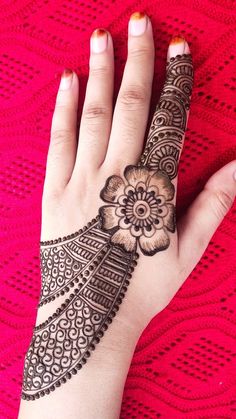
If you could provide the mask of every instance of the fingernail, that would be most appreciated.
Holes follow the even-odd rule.
[[[147,15],[141,12],[134,12],[131,16],[129,22],[128,29],[129,33],[133,36],[138,36],[142,35],[146,31],[148,20]]]
[[[236,181],[236,169],[233,175],[234,180]]]
[[[91,37],[91,51],[94,53],[101,53],[105,51],[107,47],[108,43],[108,35],[105,29],[96,29],[93,33]]]
[[[180,45],[184,43],[185,41],[185,39],[181,36],[175,36],[171,39],[170,44],[171,45],[176,45],[180,44]]]
[[[174,36],[171,40],[169,44],[168,53],[168,58],[174,57],[177,55],[187,54],[190,53],[189,47],[188,44],[185,39],[181,36]]]
[[[64,69],[63,73],[62,74],[59,89],[62,90],[67,90],[71,87],[73,75],[73,71],[70,69]]]

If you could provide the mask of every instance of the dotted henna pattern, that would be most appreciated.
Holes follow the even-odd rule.
[[[65,300],[47,320],[35,327],[33,337],[25,359],[22,399],[35,400],[55,390],[79,371],[86,362],[118,310],[129,284],[140,253],[151,256],[168,248],[170,241],[170,232],[175,232],[175,208],[173,202],[175,190],[171,180],[175,178],[185,130],[193,81],[193,70],[191,54],[172,57],[167,64],[167,77],[159,102],[155,111],[144,151],[137,166],[126,166],[123,177],[113,175],[108,178],[99,196],[108,204],[99,208],[99,215],[79,231],[68,236],[40,243],[42,290],[39,303],[40,307],[65,295]]]
[[[99,222],[98,218],[89,223],[82,229],[76,233],[62,239],[46,242],[41,242],[40,254],[42,281],[42,287],[39,306],[47,303],[64,294],[77,284],[81,284],[82,272],[88,268],[88,263],[93,261],[99,257],[107,243],[109,238],[109,234],[101,230],[98,226]]]

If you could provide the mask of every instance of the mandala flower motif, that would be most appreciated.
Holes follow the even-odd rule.
[[[101,207],[99,211],[103,229],[112,233],[110,241],[114,244],[119,245],[127,251],[131,252],[135,250],[138,242],[141,251],[146,255],[153,255],[158,251],[166,249],[169,245],[170,241],[168,231],[175,232],[175,209],[173,204],[168,201],[173,200],[175,189],[168,176],[165,172],[159,171],[155,171],[143,166],[130,166],[125,167],[124,176],[125,180],[119,176],[114,175],[108,178],[105,185],[100,194],[102,199],[110,204]]]

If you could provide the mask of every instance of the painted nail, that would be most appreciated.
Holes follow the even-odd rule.
[[[108,35],[106,30],[102,29],[96,29],[92,34],[90,41],[91,41],[91,51],[94,53],[101,53],[105,51],[107,47],[108,43]]]
[[[188,44],[182,36],[174,36],[171,40],[169,44],[168,52],[167,57],[168,55],[168,59],[177,55],[187,54],[190,53],[190,52]]]
[[[147,17],[144,13],[140,12],[134,12],[131,16],[129,22],[128,30],[131,35],[134,36],[139,36],[143,34],[146,30],[148,22],[148,18]]]
[[[73,76],[73,71],[70,69],[64,69],[63,73],[62,74],[59,89],[62,90],[67,90],[71,87]]]
[[[170,44],[171,45],[182,44],[186,41],[185,40],[182,36],[175,36],[171,39]]]

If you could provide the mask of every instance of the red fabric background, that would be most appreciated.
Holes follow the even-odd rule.
[[[41,0],[2,0],[1,5],[1,70],[0,74],[1,122],[0,208],[1,212],[0,313],[1,330],[0,357],[0,419],[16,418],[19,404],[24,354],[27,349],[35,319],[40,283],[38,249],[40,226],[40,206],[51,120],[60,74],[64,67],[71,67],[78,73],[81,85],[80,113],[88,74],[89,36],[95,27],[106,27],[114,37],[116,68],[116,95],[119,86],[126,57],[127,23],[131,13],[138,10],[147,12],[152,19],[156,46],[155,82],[153,87],[152,112],[160,92],[160,87],[164,79],[165,58],[168,41],[172,35],[182,33],[190,43],[195,67],[195,80],[190,119],[180,169],[178,201],[178,212],[182,212],[200,190],[210,175],[235,157],[236,111],[235,97],[236,81],[235,74],[236,16],[234,0],[176,0],[142,1],[94,0],[89,2],[72,0],[57,1]],[[151,322],[139,340],[126,383],[121,415],[121,419],[132,418],[236,418],[236,338],[236,285],[235,281],[236,213],[234,205],[216,233],[200,262],[168,307]]]

